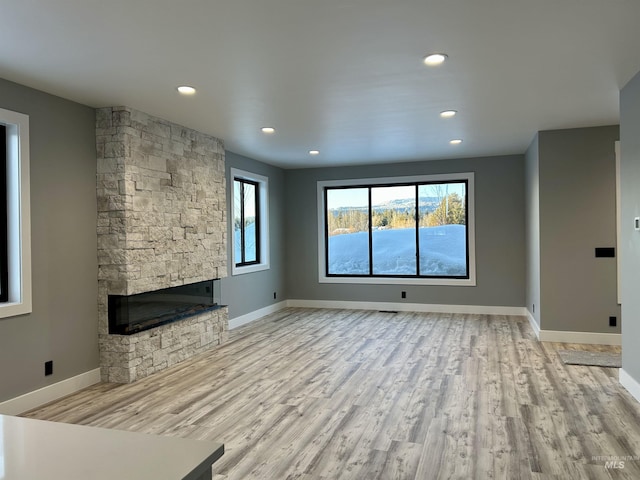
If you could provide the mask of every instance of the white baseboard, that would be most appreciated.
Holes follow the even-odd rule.
[[[448,313],[473,314],[504,315],[524,316],[526,311],[525,307],[485,306],[424,304],[414,303],[376,302],[343,301],[321,300],[305,300],[296,299],[287,301],[288,307],[315,308],[351,309],[374,310],[408,311],[419,312]]]
[[[588,344],[615,345],[621,345],[621,334],[615,333],[572,332],[570,331],[561,331],[541,330],[538,337],[540,341],[550,342]]]
[[[541,341],[565,343],[615,345],[621,345],[621,334],[542,330],[526,307],[457,305],[381,302],[343,301],[290,299],[233,319],[229,321],[229,328],[232,329],[249,323],[286,307],[373,310],[405,311],[443,313],[526,316],[537,338]]]
[[[526,315],[529,321],[531,327],[535,334],[539,341],[540,339],[541,331],[539,326],[535,318],[528,309],[525,308],[526,311]]]
[[[621,334],[584,332],[562,331],[541,330],[535,318],[528,309],[525,308],[527,317],[532,329],[539,341],[565,343],[588,344],[611,345],[621,345]]]
[[[76,392],[82,389],[100,382],[100,369],[98,368],[56,383],[25,394],[7,401],[0,403],[0,414],[13,415],[17,415]]]
[[[622,386],[640,403],[640,383],[638,382],[622,368],[619,371],[619,381]]]
[[[288,306],[288,301],[282,301],[280,302],[263,308],[235,318],[229,320],[229,329],[234,329],[252,322],[272,313],[274,313]]]

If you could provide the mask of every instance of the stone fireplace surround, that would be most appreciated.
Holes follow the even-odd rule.
[[[221,140],[126,107],[98,108],[96,115],[98,228],[98,330],[102,381],[129,383],[166,368],[223,342],[227,338],[228,324],[227,308],[208,311],[196,316],[131,335],[109,335],[108,330],[108,295],[129,295],[207,280],[226,277],[226,200],[224,146]]]

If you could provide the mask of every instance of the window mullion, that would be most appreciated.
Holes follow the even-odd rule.
[[[469,276],[470,268],[470,263],[469,252],[470,248],[469,241],[469,207],[468,203],[469,199],[469,181],[465,179],[464,183],[465,187],[465,197],[464,201],[465,209],[465,223],[466,229],[465,233],[466,249],[466,270],[467,276]]]
[[[323,192],[324,197],[325,219],[325,233],[324,231],[325,239],[324,247],[325,249],[325,273],[329,276],[329,220],[328,197],[328,190],[326,187]]]
[[[369,246],[368,250],[369,256],[369,276],[373,276],[373,247],[372,234],[373,230],[372,223],[373,218],[372,217],[372,196],[371,187],[368,187],[368,240]]]
[[[255,238],[254,238],[256,253],[255,257],[255,261],[259,263],[261,258],[261,231],[260,233],[261,226],[260,203],[259,186],[256,182],[254,185],[255,221]]]
[[[419,239],[420,233],[420,223],[419,200],[419,191],[418,184],[415,184],[415,208],[414,212],[415,222],[415,227],[416,235],[415,233],[416,251],[416,276],[420,276],[420,243]]]
[[[7,302],[9,298],[8,271],[8,220],[7,207],[8,201],[7,196],[8,192],[7,185],[7,130],[4,125],[0,125],[0,185],[2,185],[0,203],[0,302]]]
[[[246,263],[246,251],[245,246],[246,242],[245,219],[245,207],[244,203],[245,191],[245,185],[243,181],[239,181],[240,189],[240,225],[241,247],[241,264]]]

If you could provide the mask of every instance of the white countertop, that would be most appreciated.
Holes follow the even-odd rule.
[[[151,435],[115,430],[0,415],[0,480],[73,480],[77,479],[96,480],[188,480],[200,478],[224,452],[224,447],[221,443]]]

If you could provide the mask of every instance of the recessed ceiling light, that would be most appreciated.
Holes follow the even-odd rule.
[[[449,143],[453,145],[457,145],[462,143],[462,140],[460,139],[453,139],[452,141],[451,139]]]
[[[434,66],[442,64],[448,57],[446,54],[439,53],[435,53],[429,55],[424,58],[424,63],[429,66]]]
[[[457,111],[453,110],[446,110],[439,113],[442,118],[450,118],[456,115],[457,113]]]
[[[196,90],[193,86],[182,85],[177,87],[178,92],[184,95],[191,95],[195,94]]]
[[[310,150],[309,153],[311,155],[319,155],[319,150]]]
[[[275,129],[272,127],[263,127],[261,130],[262,132],[267,134],[271,134],[275,132]]]

